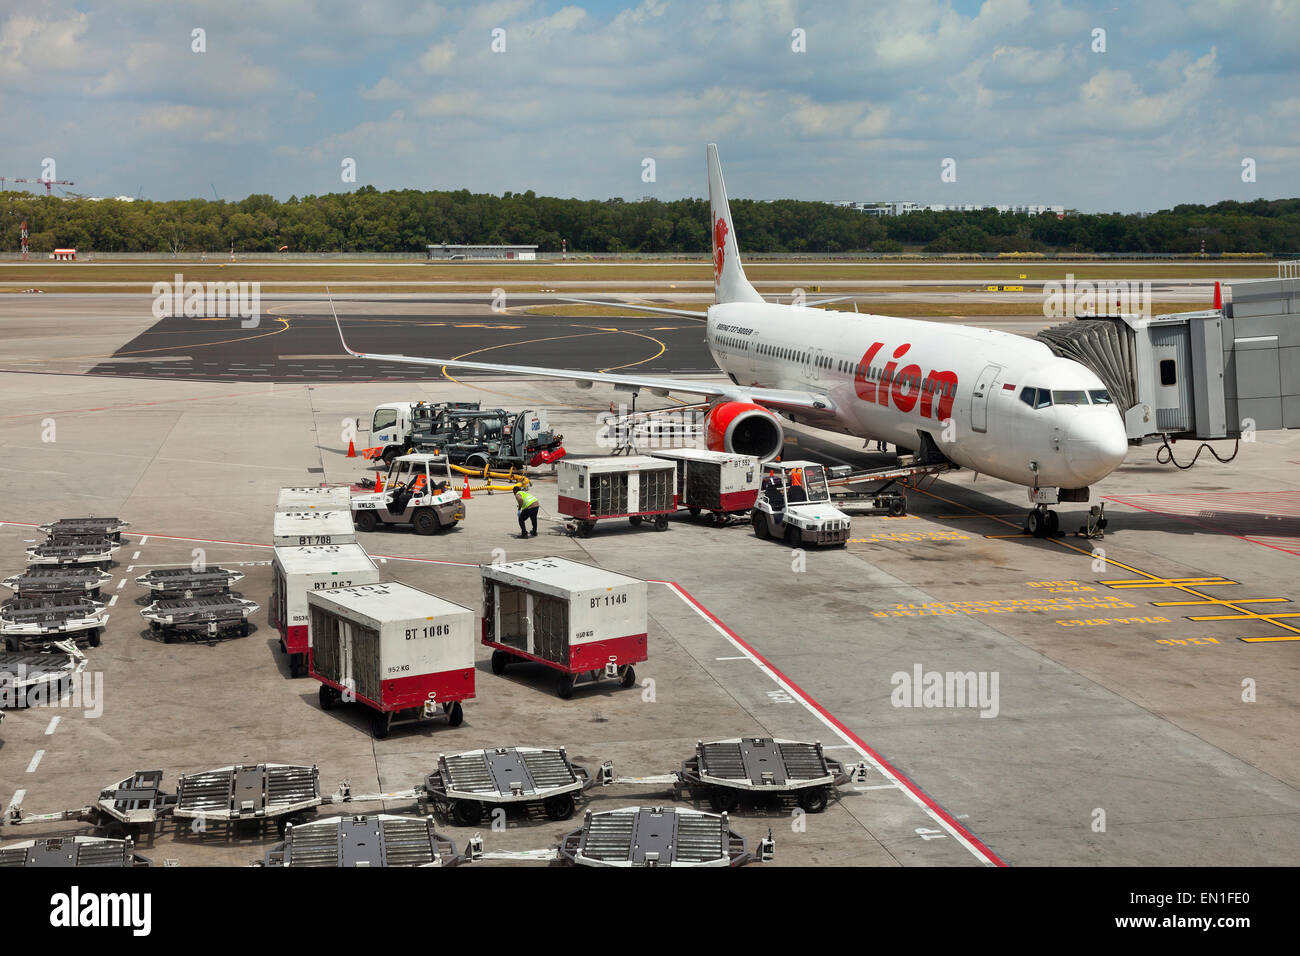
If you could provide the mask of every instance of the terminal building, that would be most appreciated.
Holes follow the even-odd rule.
[[[448,244],[427,244],[427,259],[432,260],[536,260],[537,245]]]

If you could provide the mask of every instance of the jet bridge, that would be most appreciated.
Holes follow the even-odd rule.
[[[1123,415],[1130,442],[1140,444],[1146,439],[1238,439],[1246,431],[1300,428],[1300,263],[1279,263],[1277,279],[1238,281],[1230,284],[1231,299],[1219,308],[1147,317],[1135,314],[1082,318],[1041,331],[1037,336],[1059,355],[1082,363],[1099,375]]]

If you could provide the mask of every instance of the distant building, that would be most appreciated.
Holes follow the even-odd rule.
[[[999,212],[1034,215],[1053,213],[1060,217],[1064,216],[1066,209],[1061,205],[1029,204],[1020,205],[967,203],[955,204],[930,204],[905,201],[883,201],[867,202],[843,201],[833,203],[839,207],[851,208],[876,217],[886,217],[904,215],[919,211],[943,212],[952,211],[961,211],[968,212],[994,209]]]
[[[76,261],[76,248],[57,248],[50,254],[50,258],[57,261]]]
[[[435,260],[536,260],[537,245],[499,245],[477,244],[443,244],[427,244],[427,259]]]

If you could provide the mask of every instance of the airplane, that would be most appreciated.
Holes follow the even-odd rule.
[[[834,299],[796,305],[767,302],[744,274],[716,145],[706,147],[716,302],[705,313],[706,343],[729,383],[710,384],[657,377],[361,352],[349,348],[335,314],[341,345],[351,356],[378,361],[566,379],[588,388],[598,383],[665,396],[671,391],[700,397],[707,406],[704,432],[707,448],[772,460],[784,450],[784,430],[779,418],[867,440],[883,440],[916,452],[921,463],[949,463],[1029,488],[1032,506],[1025,529],[1039,538],[1056,532],[1060,518],[1047,507],[1060,501],[1087,502],[1090,487],[1122,465],[1129,445],[1122,419],[1099,377],[1084,365],[1055,355],[1045,343],[1008,332],[873,314],[812,308]],[[565,299],[574,302],[700,319],[698,311],[585,299]]]

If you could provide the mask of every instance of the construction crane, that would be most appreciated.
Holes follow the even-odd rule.
[[[0,191],[4,191],[5,182],[26,183],[39,183],[45,186],[47,195],[51,195],[51,187],[56,184],[61,185],[75,185],[74,181],[45,179],[37,178],[37,179],[18,177],[4,177],[0,176]]]

